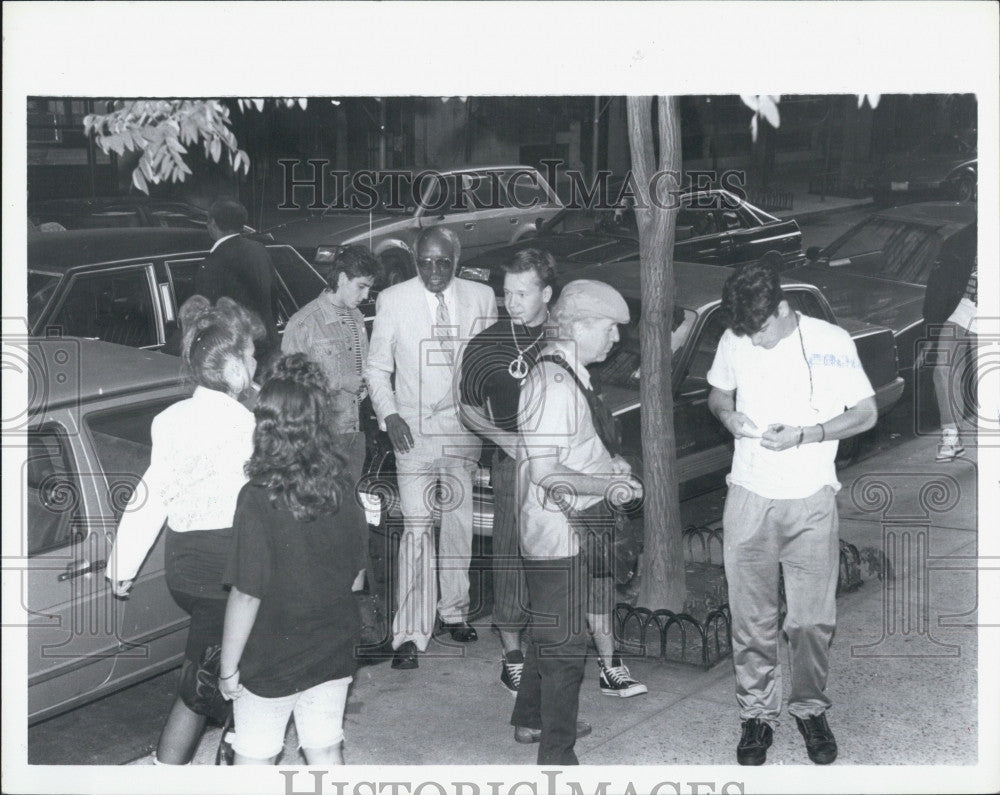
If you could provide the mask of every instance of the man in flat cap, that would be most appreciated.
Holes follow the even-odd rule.
[[[511,721],[518,743],[540,742],[537,764],[578,764],[574,749],[576,737],[590,733],[590,725],[577,721],[579,690],[584,671],[587,646],[587,566],[574,520],[599,504],[621,505],[642,497],[642,487],[624,460],[609,449],[615,447],[612,418],[593,393],[587,366],[605,359],[619,338],[617,325],[629,321],[629,311],[623,297],[606,283],[578,279],[566,285],[551,312],[551,319],[558,328],[558,338],[550,342],[525,380],[519,403],[518,494],[520,509],[520,542],[532,618],[531,637]]]

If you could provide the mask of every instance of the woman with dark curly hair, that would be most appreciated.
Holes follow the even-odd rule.
[[[331,398],[320,366],[300,353],[278,359],[260,392],[254,412],[257,420],[252,457],[245,468],[250,480],[240,493],[234,518],[235,540],[225,578],[231,587],[223,634],[220,685],[224,697],[234,700],[235,764],[272,764],[282,749],[288,720],[294,714],[299,742],[309,764],[342,764],[343,716],[349,685],[355,670],[354,649],[360,640],[360,623],[351,590],[364,566],[353,527],[344,524],[338,512],[346,500],[354,499],[345,460],[338,450],[333,431]]]
[[[220,298],[215,306],[199,294],[187,300],[180,310],[184,366],[196,385],[192,396],[165,409],[152,420],[150,465],[143,477],[145,488],[136,489],[123,513],[107,573],[114,593],[123,599],[165,524],[166,532],[164,557],[167,583],[175,602],[191,616],[178,694],[160,736],[155,759],[160,764],[188,764],[209,716],[221,720],[223,701],[206,697],[198,678],[202,660],[218,660],[227,595],[221,580],[231,545],[233,516],[238,495],[247,478],[243,468],[252,453],[254,417],[239,401],[251,391],[255,366],[253,336],[255,319],[230,298]]]

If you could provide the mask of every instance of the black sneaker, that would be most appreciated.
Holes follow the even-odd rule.
[[[766,761],[766,753],[773,741],[773,732],[771,726],[757,718],[751,718],[741,722],[742,734],[737,749],[737,760],[740,765],[756,766],[761,765]]]
[[[520,651],[508,652],[501,662],[501,668],[500,683],[513,695],[517,695],[521,680],[524,662],[523,654]]]
[[[614,696],[625,698],[647,693],[648,689],[645,685],[632,678],[628,669],[617,655],[612,658],[612,667],[607,667],[599,657],[597,661],[600,669],[599,686],[601,693],[605,695]]]
[[[835,738],[827,723],[825,713],[803,719],[795,716],[796,723],[805,740],[808,755],[811,761],[817,764],[823,765],[832,763],[837,758],[838,750]]]

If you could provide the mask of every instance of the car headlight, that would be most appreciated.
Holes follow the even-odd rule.
[[[325,262],[332,262],[340,251],[343,246],[336,245],[334,246],[322,246],[318,247],[315,259],[316,263]]]

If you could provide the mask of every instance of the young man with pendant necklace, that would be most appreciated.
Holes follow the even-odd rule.
[[[504,298],[510,319],[502,319],[472,339],[465,351],[461,365],[460,402],[463,421],[476,432],[494,442],[497,448],[490,468],[495,501],[492,556],[494,597],[494,622],[500,634],[503,651],[500,678],[501,684],[515,696],[518,690],[524,663],[523,633],[529,621],[527,592],[519,548],[516,455],[518,428],[518,407],[522,384],[544,349],[559,333],[549,320],[548,307],[556,295],[556,273],[553,255],[531,247],[518,253],[505,267]],[[591,606],[600,603],[602,607],[588,610],[588,621],[597,647],[601,671],[599,684],[603,694],[627,697],[648,692],[646,687],[633,679],[614,653],[611,613],[602,606],[610,599],[607,579],[591,581]]]

